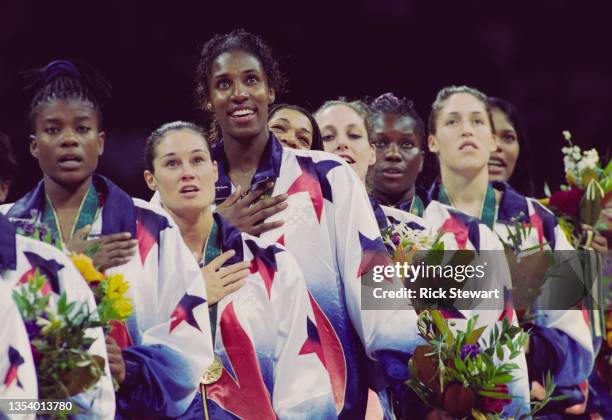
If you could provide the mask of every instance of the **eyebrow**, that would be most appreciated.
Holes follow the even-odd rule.
[[[337,131],[334,125],[332,124],[328,124],[319,128],[322,130],[327,129],[327,130],[331,130],[335,132]]]
[[[207,151],[204,149],[194,149],[190,151],[190,153],[205,152]],[[174,152],[170,152],[162,156],[160,157],[163,158],[171,156],[176,156],[176,153]]]
[[[44,120],[44,122],[48,122],[57,123],[61,122],[63,120],[59,117],[54,117],[50,116],[52,117],[46,117]],[[90,120],[91,118],[92,117],[88,115],[84,115],[82,116],[78,116],[74,118],[74,120],[79,121]]]
[[[350,129],[356,128],[357,129],[362,130],[362,128],[357,124],[349,124],[347,127]]]
[[[478,114],[484,114],[484,112],[482,111],[472,111],[468,113],[471,115]],[[456,115],[460,115],[461,113],[457,111],[453,111],[448,113],[447,114],[447,115],[451,115],[455,116]]]
[[[278,119],[279,120],[281,120],[287,123],[291,123],[290,122],[287,118],[281,117],[275,117],[277,116],[273,117],[270,121],[271,122]]]
[[[213,74],[213,79],[217,79],[221,78],[228,77],[228,73],[226,71],[225,73],[215,74]],[[257,73],[259,72],[258,69],[254,68],[250,69],[248,69],[241,72],[241,74]]]
[[[291,124],[290,120],[284,117],[273,117],[273,119],[269,121],[271,122],[277,119],[281,120],[287,123],[287,124]],[[298,130],[311,134],[311,131],[304,127],[302,127]]]

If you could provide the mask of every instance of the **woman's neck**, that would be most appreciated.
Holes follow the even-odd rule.
[[[452,206],[476,218],[480,218],[482,209],[483,201],[487,190],[489,177],[488,176],[488,169],[485,165],[483,169],[476,173],[466,174],[450,170],[449,168],[441,167],[441,174],[442,182]]]
[[[236,139],[230,136],[223,136],[224,149],[229,165],[229,175],[234,185],[240,185],[245,192],[250,186],[252,178],[258,167],[269,137],[269,131],[266,129],[252,139]]]
[[[65,209],[70,209],[79,208],[91,184],[91,176],[89,177],[79,185],[71,186],[67,186],[59,184],[51,178],[45,175],[44,178],[44,186],[46,195],[48,196],[55,210],[59,212]]]
[[[381,204],[389,206],[396,206],[401,203],[410,202],[413,198],[415,194],[415,189],[414,185],[408,190],[404,194],[397,195],[389,194],[378,189],[374,189],[371,191],[371,195],[378,200]]]
[[[202,259],[206,242],[211,231],[214,219],[209,205],[206,208],[195,213],[183,212],[176,213],[167,209],[178,226],[184,241],[198,262]]]

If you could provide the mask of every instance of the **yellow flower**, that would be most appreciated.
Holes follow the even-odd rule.
[[[97,281],[101,281],[104,279],[104,275],[101,273],[94,267],[92,259],[84,254],[71,254],[70,257],[72,261],[81,274],[89,283]]]
[[[562,218],[558,220],[559,224],[559,226],[569,242],[572,243],[572,239],[573,225],[565,220],[565,219]]]
[[[107,282],[106,295],[108,299],[114,300],[123,298],[129,287],[128,282],[124,280],[122,274],[115,274],[108,277]]]
[[[131,299],[127,298],[122,298],[113,301],[112,306],[113,308],[122,319],[126,319],[131,315],[132,311]]]
[[[54,330],[58,330],[61,326],[61,320],[57,319],[48,320],[40,318],[37,321],[37,325],[41,327],[41,335],[48,335]]]
[[[566,173],[566,180],[570,186],[575,187],[579,187],[577,180],[575,178],[574,174],[570,173]]]

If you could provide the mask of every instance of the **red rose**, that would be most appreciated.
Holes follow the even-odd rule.
[[[579,210],[580,202],[585,191],[577,188],[573,188],[567,191],[557,191],[551,195],[549,202],[549,206],[555,208],[559,211],[573,217],[579,217]]]
[[[479,396],[478,406],[482,412],[488,412],[501,413],[503,410],[503,406],[510,403],[512,399],[502,399],[484,396]],[[506,384],[499,384],[495,386],[494,392],[508,394],[508,388]]]

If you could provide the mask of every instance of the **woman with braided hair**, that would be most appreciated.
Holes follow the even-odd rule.
[[[31,191],[15,203],[0,207],[10,218],[29,219],[34,215],[38,222],[46,223],[62,250],[77,252],[95,248],[94,261],[97,268],[107,274],[121,273],[129,284],[128,296],[132,299],[134,310],[126,322],[115,324],[106,339],[111,373],[120,386],[116,395],[118,416],[140,416],[173,417],[182,414],[193,400],[202,372],[213,361],[205,290],[199,269],[182,240],[178,229],[172,220],[162,209],[131,197],[107,178],[95,173],[99,158],[103,153],[106,137],[102,129],[102,103],[109,97],[110,85],[87,65],[60,60],[52,62],[34,73],[41,87],[34,96],[29,113],[32,130],[30,150],[43,172],[43,180]]]

